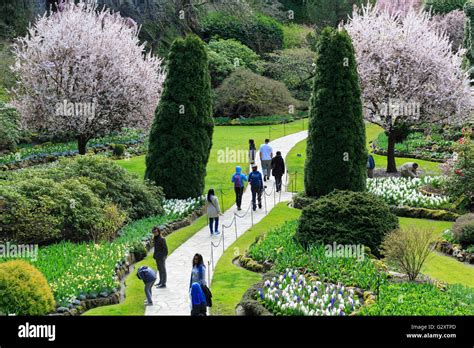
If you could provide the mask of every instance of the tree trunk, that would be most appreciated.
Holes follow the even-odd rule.
[[[397,172],[397,168],[395,158],[395,151],[396,137],[394,131],[390,131],[388,135],[388,139],[387,158],[387,173],[395,173]]]
[[[85,155],[87,151],[87,144],[88,140],[87,137],[83,136],[79,136],[78,139],[78,150],[80,155]]]

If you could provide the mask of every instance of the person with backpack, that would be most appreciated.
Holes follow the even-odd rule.
[[[234,188],[236,196],[236,202],[237,208],[239,211],[241,210],[242,198],[244,192],[245,182],[249,180],[248,179],[246,175],[242,173],[242,170],[240,166],[238,166],[237,165],[235,174],[232,177],[232,183],[234,184]]]
[[[167,245],[166,240],[161,234],[161,229],[157,226],[155,226],[152,231],[154,235],[154,252],[153,256],[156,262],[159,275],[159,283],[155,286],[158,288],[166,288],[167,275],[165,262],[168,255],[168,249]]]
[[[375,161],[372,155],[370,154],[368,155],[367,168],[367,174],[368,178],[372,178],[374,177]]]
[[[145,293],[147,300],[146,300],[144,305],[149,306],[153,305],[152,298],[152,288],[157,278],[156,276],[156,272],[151,268],[147,266],[142,266],[138,269],[137,273],[137,277],[144,282],[145,286]]]
[[[253,139],[249,139],[249,160],[250,164],[254,164],[255,163],[256,147],[255,142]]]
[[[276,192],[280,192],[281,191],[282,183],[282,176],[284,175],[285,171],[285,165],[284,160],[280,151],[277,151],[275,157],[271,160],[272,173],[275,178],[276,188]]]
[[[191,293],[193,284],[199,284],[203,292],[206,299],[206,303],[207,307],[212,307],[212,294],[210,290],[207,285],[206,278],[206,268],[204,264],[203,258],[201,254],[196,253],[193,258],[192,267],[190,282],[190,291]]]
[[[220,233],[218,229],[219,223],[219,217],[221,214],[218,198],[215,196],[215,192],[213,188],[208,191],[207,200],[207,213],[209,220],[209,226],[211,235],[216,234],[216,235]]]
[[[258,171],[258,167],[255,163],[252,167],[252,172],[249,174],[248,181],[251,187],[253,211],[256,211],[257,207],[257,198],[258,200],[258,206],[260,210],[262,207],[262,196],[264,188],[263,178],[261,173]]]
[[[207,316],[207,304],[205,295],[199,283],[193,283],[191,287],[190,293],[191,303],[191,316]]]

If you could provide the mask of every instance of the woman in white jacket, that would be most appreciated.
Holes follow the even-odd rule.
[[[209,226],[211,235],[216,234],[216,235],[220,233],[218,228],[219,224],[219,217],[221,213],[218,199],[215,195],[214,189],[210,189],[208,192],[207,199],[207,213],[209,220]]]

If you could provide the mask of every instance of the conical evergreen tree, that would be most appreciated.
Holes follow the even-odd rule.
[[[145,178],[153,181],[164,189],[167,198],[175,198],[182,199],[199,197],[203,194],[206,169],[212,144],[213,127],[211,89],[207,53],[203,42],[196,35],[190,35],[183,39],[178,39],[173,43],[168,58],[167,75],[161,100],[155,114],[155,119],[150,133],[148,154],[146,160],[146,169]]]
[[[345,31],[327,28],[322,31],[318,45],[318,54],[310,114],[309,133],[307,149],[307,158],[305,166],[305,189],[307,195],[317,197],[328,194],[335,189],[357,191],[362,191],[366,189],[367,167],[367,157],[365,128],[362,110],[361,94],[354,50],[350,36]]]

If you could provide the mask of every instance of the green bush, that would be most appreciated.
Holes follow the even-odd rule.
[[[301,105],[297,100],[293,98],[284,84],[256,74],[248,70],[240,69],[231,74],[216,91],[215,106],[215,115],[234,118],[241,116],[249,117],[260,116],[266,116],[278,114],[288,114],[290,104],[297,108]]]
[[[18,142],[20,134],[18,129],[19,127],[19,118],[17,113],[15,109],[8,107],[2,102],[0,100],[0,153],[6,151],[14,151]]]
[[[330,245],[334,243],[351,245],[356,244],[362,244],[370,249],[374,255],[379,255],[379,247],[385,235],[398,228],[398,218],[391,213],[388,205],[381,199],[372,194],[364,192],[336,191],[317,200],[303,210],[296,237],[299,242],[306,246],[317,244]]]
[[[145,177],[163,188],[167,198],[176,198],[183,199],[200,197],[204,190],[204,181],[211,148],[213,131],[211,87],[208,65],[207,51],[203,42],[196,35],[190,35],[183,39],[177,39],[172,46],[168,59],[168,73],[161,98],[150,133],[148,153],[146,159],[146,170]]]
[[[435,14],[446,14],[455,10],[463,10],[464,6],[468,0],[426,0],[425,3],[425,10],[430,11],[431,11]]]
[[[122,144],[113,144],[112,147],[112,151],[114,156],[119,157],[123,156],[125,151],[125,146]]]
[[[376,302],[368,306],[364,306],[359,313],[360,315],[379,316],[446,316],[471,315],[474,311],[474,290],[469,288],[458,285],[449,286],[446,291],[442,291],[434,285],[430,284],[408,283],[403,283],[387,284],[380,287],[380,293]]]
[[[315,31],[311,27],[292,23],[282,26],[284,36],[283,49],[301,48],[305,48],[309,46],[308,40],[308,35],[313,33]]]
[[[452,230],[455,240],[459,243],[464,247],[466,247],[470,245],[474,245],[474,213],[469,213],[471,214],[466,214],[458,218],[454,224]]]
[[[360,88],[354,49],[348,32],[327,28],[322,32],[318,45],[313,93],[310,109],[309,132],[307,148],[307,159],[305,165],[305,191],[308,196],[320,197],[336,189],[342,190],[365,191],[367,175],[367,157],[365,127],[362,108]]]
[[[297,48],[293,49],[287,49],[268,54],[266,57],[264,76],[283,82],[288,88],[295,98],[306,101],[310,99],[313,85],[314,69],[313,65],[316,59],[316,54],[308,48]]]
[[[0,313],[6,314],[27,315],[33,315],[35,316],[48,314],[55,309],[55,304],[51,289],[42,273],[38,271],[35,267],[24,261],[18,260],[0,263]]]
[[[294,237],[298,225],[298,221],[291,221],[278,228],[270,231],[249,248],[249,256],[260,263],[267,261],[273,263],[274,270],[278,272],[285,272],[287,268],[296,269],[303,269],[311,273],[315,273],[320,280],[326,282],[341,283],[347,286],[357,286],[364,289],[370,289],[374,290],[378,285],[386,280],[384,274],[379,272],[377,266],[367,254],[361,255],[364,258],[350,257],[333,257],[327,255],[325,246],[321,245],[314,245],[307,248],[303,247]]]
[[[228,39],[226,40],[220,39],[218,40],[211,40],[208,45],[209,49],[223,56],[227,59],[233,64],[237,67],[247,68],[257,73],[263,72],[262,62],[257,54],[245,45],[234,39]]]
[[[214,12],[207,15],[201,22],[201,35],[204,40],[208,41],[215,37],[226,39],[234,39],[249,47],[254,51],[259,54],[265,53],[280,49],[283,47],[284,36],[282,26],[279,22],[270,17],[261,14],[257,14],[250,16],[239,17],[237,16],[219,12]]]
[[[108,204],[93,192],[94,188],[100,187],[101,183],[81,178],[73,178],[58,182],[48,179],[32,178],[17,181],[8,185],[0,185],[0,195],[5,198],[6,205],[9,209],[2,215],[0,239],[4,240],[9,239],[19,243],[35,243],[44,244],[61,240],[82,241],[95,240],[110,240],[124,223],[126,215],[117,209],[116,205]]]
[[[233,63],[225,57],[212,50],[208,50],[209,67],[209,71],[211,79],[211,86],[214,88],[218,87],[224,80],[227,77],[234,71],[235,71],[235,67]]]

